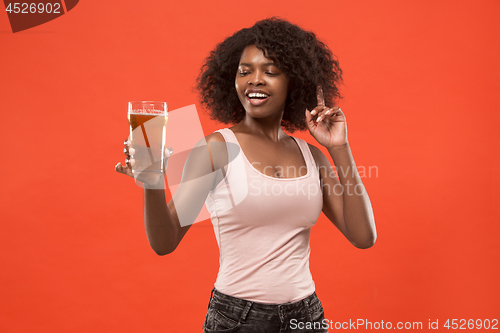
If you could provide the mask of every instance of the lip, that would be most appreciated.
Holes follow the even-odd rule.
[[[245,91],[245,95],[248,96],[248,94],[253,93],[260,93],[265,94],[269,96],[271,95],[266,91],[264,90],[250,89]]]
[[[259,106],[265,103],[269,99],[270,95],[269,93],[263,90],[251,89],[250,90],[246,90],[245,93],[246,98],[251,105],[254,106]],[[247,96],[251,93],[260,93],[265,94],[269,97],[267,97],[263,99],[252,99]]]
[[[259,106],[265,103],[269,99],[269,95],[267,98],[263,99],[252,99],[247,96],[246,97],[246,98],[252,106]]]

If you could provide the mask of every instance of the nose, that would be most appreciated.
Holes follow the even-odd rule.
[[[256,70],[258,71],[254,71],[249,77],[248,80],[248,84],[255,85],[255,86],[260,85],[265,85],[265,81],[263,75],[263,73],[264,72]]]

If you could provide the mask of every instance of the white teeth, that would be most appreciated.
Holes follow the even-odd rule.
[[[248,96],[250,98],[264,98],[268,97],[268,95],[260,93],[249,93]]]

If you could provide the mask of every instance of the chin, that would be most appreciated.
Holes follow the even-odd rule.
[[[245,112],[247,116],[254,118],[266,118],[272,116],[272,114],[271,112],[267,112],[264,110],[254,109],[250,109],[252,110],[245,109]]]

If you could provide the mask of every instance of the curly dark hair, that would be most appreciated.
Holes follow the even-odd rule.
[[[326,104],[332,105],[341,98],[338,87],[342,80],[342,71],[336,58],[324,43],[318,40],[313,32],[306,31],[286,20],[275,17],[271,17],[257,22],[254,26],[240,30],[216,46],[204,63],[199,74],[196,87],[200,93],[200,101],[209,111],[212,119],[228,124],[235,124],[241,121],[245,115],[245,111],[238,97],[235,87],[235,79],[240,59],[244,49],[249,45],[253,45],[262,50],[265,56],[273,60],[287,76],[290,82],[288,95],[282,120],[282,126],[290,132],[306,129],[305,118],[305,108],[311,110],[317,106],[316,87],[321,86],[323,90]]]

